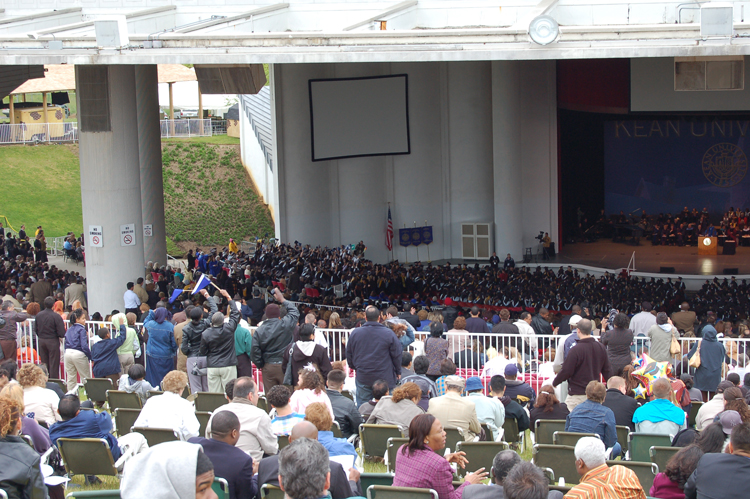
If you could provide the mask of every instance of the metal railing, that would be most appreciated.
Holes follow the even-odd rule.
[[[191,119],[169,120],[160,120],[161,138],[183,138],[209,136],[213,136],[213,127],[210,119]]]
[[[69,142],[74,142],[78,140],[78,130],[76,122],[68,122],[66,123],[31,123],[9,124],[0,124],[0,144],[50,143]]]
[[[497,374],[504,374],[504,366],[513,362],[519,366],[519,378],[529,381],[536,391],[544,384],[551,384],[555,375],[552,365],[554,358],[550,359],[544,355],[539,359],[539,350],[556,349],[567,336],[529,336],[490,334],[447,333],[443,336],[448,342],[448,358],[457,360],[458,375],[465,377],[476,376],[481,377],[487,391],[490,377]],[[353,329],[330,329],[316,328],[315,341],[326,348],[331,362],[346,361],[346,345]],[[38,339],[33,330],[34,319],[17,324],[17,341],[20,355],[19,363],[33,362],[38,364],[40,359],[35,355],[39,350]],[[719,338],[727,353],[742,373],[748,368],[750,353],[750,339],[732,338]],[[112,322],[87,321],[86,325],[90,346],[99,341],[96,332],[101,326],[114,330]],[[415,341],[410,345],[414,357],[425,354],[425,342],[429,337],[429,332],[415,331]],[[679,339],[682,349],[682,356],[673,356],[672,363],[680,362],[700,338],[686,338]],[[471,351],[479,350],[488,357],[483,366],[473,365]],[[640,336],[635,338],[634,345],[639,350],[645,346],[650,348],[650,339]],[[260,370],[253,364],[253,377],[258,384],[262,383]],[[61,344],[61,377],[65,380],[65,371],[63,366],[64,348]],[[34,352],[21,348],[24,344],[33,346]],[[144,324],[138,323],[134,326],[140,331]],[[252,334],[258,327],[249,327]],[[354,371],[350,370],[349,376],[354,376]]]

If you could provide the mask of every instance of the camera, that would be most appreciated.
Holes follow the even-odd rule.
[[[539,234],[540,235],[535,236],[535,240],[536,239],[541,242],[543,241],[544,237],[544,231],[540,231]]]

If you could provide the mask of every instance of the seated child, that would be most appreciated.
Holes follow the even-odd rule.
[[[148,392],[155,389],[150,383],[144,379],[145,375],[145,368],[138,364],[133,364],[128,370],[127,374],[122,375],[119,380],[118,390],[130,393],[136,393],[140,398],[143,404],[145,404],[148,397]]]

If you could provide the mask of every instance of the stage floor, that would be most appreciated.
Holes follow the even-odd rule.
[[[639,247],[623,243],[613,243],[609,238],[593,243],[578,243],[565,246],[550,263],[559,265],[578,264],[613,269],[626,267],[635,250],[635,267],[638,272],[658,273],[661,267],[674,267],[676,274],[710,275],[723,274],[725,268],[738,268],[738,274],[750,274],[750,247],[737,247],[735,255],[721,255],[722,247],[718,248],[719,254],[714,256],[698,255],[698,248],[694,246],[653,246],[643,238]]]

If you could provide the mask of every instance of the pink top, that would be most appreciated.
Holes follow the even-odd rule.
[[[672,481],[662,472],[660,472],[655,477],[653,485],[650,490],[648,496],[661,499],[684,499],[685,493],[683,489],[680,489],[677,483]]]
[[[311,404],[317,402],[324,403],[327,407],[333,420],[335,418],[332,405],[328,396],[323,389],[318,395],[313,390],[307,389],[297,389],[292,395],[290,399],[290,406],[293,411],[300,414],[304,414],[307,407]]]

